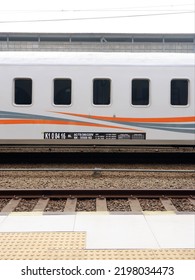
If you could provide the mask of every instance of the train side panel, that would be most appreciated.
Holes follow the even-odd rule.
[[[0,110],[0,144],[12,143],[59,144],[107,144],[144,145],[153,144],[176,145],[195,145],[195,102],[194,67],[190,65],[184,65],[180,67],[171,65],[103,65],[4,65],[0,67],[0,97],[1,101]],[[14,79],[27,78],[32,79],[32,105],[16,105],[14,101]],[[54,79],[71,79],[71,105],[55,105],[53,97]],[[171,105],[170,94],[171,80],[184,79],[188,81],[188,103],[183,106]],[[93,105],[93,79],[110,79],[110,103],[105,105]],[[149,103],[145,105],[132,105],[132,81],[136,79],[144,79],[149,81]]]

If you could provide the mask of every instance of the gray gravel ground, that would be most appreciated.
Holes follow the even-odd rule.
[[[178,211],[184,211],[191,212],[195,212],[195,206],[193,204],[192,205],[188,199],[172,199],[172,203],[173,203],[177,210]]]
[[[186,174],[182,173],[159,173],[147,172],[149,173],[135,172],[131,173],[127,172],[116,173],[110,172],[103,172],[98,176],[94,176],[93,172],[62,172],[64,171],[56,172],[16,172],[0,171],[1,180],[0,181],[0,188],[4,189],[5,188],[9,189],[32,188],[37,189],[41,188],[45,189],[50,188],[55,188],[70,189],[74,188],[93,189],[114,189],[118,188],[123,189],[165,189],[172,189],[195,188],[195,173],[190,173]],[[124,168],[165,169],[188,169],[195,170],[195,165],[120,165],[114,164],[110,165],[95,165],[89,164],[83,165],[68,165],[63,164],[61,165],[31,165],[27,167],[38,168],[38,167],[47,168],[100,168]],[[15,165],[11,168],[21,168],[27,166]],[[9,165],[0,165],[0,168],[9,168]]]
[[[144,212],[145,211],[166,211],[166,210],[163,206],[160,200],[158,199],[139,199],[140,204]]]
[[[20,203],[19,204],[15,209],[14,212],[28,212],[32,211],[36,204],[37,204],[38,200],[39,199],[21,199]]]
[[[131,211],[129,203],[127,199],[107,199],[107,207],[108,211],[113,212],[127,212]],[[142,211],[166,211],[166,210],[161,203],[159,199],[139,199],[139,202],[142,208]],[[96,199],[77,199],[76,211],[96,211]],[[187,199],[171,199],[174,206],[176,207],[177,211],[195,212],[195,206]],[[45,209],[45,212],[63,212],[65,208],[66,199],[51,199]],[[32,211],[38,200],[36,199],[22,199],[19,204],[15,210],[15,212],[28,212]],[[0,199],[0,212],[9,201],[9,199]]]
[[[107,205],[108,211],[131,211],[129,203],[127,199],[107,199]]]
[[[77,200],[76,211],[96,211],[96,200],[94,199],[79,199]]]
[[[49,189],[53,188],[70,189],[120,189],[182,189],[186,188],[193,189],[195,188],[195,173],[177,173],[132,172],[133,173],[125,172],[103,172],[95,176],[92,171],[81,173],[83,172],[44,172],[16,172],[0,171],[0,189],[20,189],[24,188],[29,189]],[[191,164],[170,165],[164,164],[128,164],[106,164],[102,165],[96,164],[74,164],[30,165],[2,165],[1,163],[0,168],[111,168],[152,169],[173,169],[177,170],[186,169],[195,170],[195,165]],[[128,201],[124,199],[118,200],[111,199],[107,201],[108,211],[131,211]],[[158,199],[149,199],[147,200],[139,200],[142,207],[143,211],[166,211]],[[76,211],[96,211],[96,205],[95,200],[81,199],[77,201]],[[178,211],[195,211],[195,207],[186,199],[181,200],[173,199],[173,203]],[[66,200],[52,199],[47,206],[46,211],[64,211]],[[15,211],[32,211],[37,201],[35,200],[22,199]],[[0,211],[7,204],[9,200],[5,199],[0,199]]]
[[[0,212],[2,210],[9,201],[9,199],[0,199]]]
[[[63,212],[65,207],[66,201],[65,199],[50,199],[48,203],[46,208],[45,209],[46,212],[50,211],[53,212]]]

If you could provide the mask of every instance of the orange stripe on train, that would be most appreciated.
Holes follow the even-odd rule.
[[[54,120],[44,120],[30,119],[16,120],[10,119],[6,119],[4,120],[0,120],[0,124],[8,124],[12,125],[19,124],[46,124],[63,125],[67,125],[84,126],[99,127],[106,128],[110,128],[121,129],[125,130],[136,131],[140,132],[141,130],[136,129],[132,128],[126,128],[118,126],[114,126],[108,125],[91,123],[83,122],[66,121]]]
[[[83,114],[68,113],[60,112],[55,112],[55,113],[68,115],[73,116],[88,118],[101,120],[110,121],[130,122],[136,122],[149,123],[147,122],[154,123],[160,123],[160,122],[164,123],[171,122],[169,123],[177,122],[175,123],[186,122],[195,122],[195,116],[181,117],[167,117],[149,118],[128,118],[116,117],[98,116],[94,116]]]

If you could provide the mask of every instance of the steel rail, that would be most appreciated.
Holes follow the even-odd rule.
[[[170,173],[175,173],[173,172],[180,173],[195,173],[195,170],[187,169],[178,170],[178,169],[137,169],[113,168],[0,168],[0,172],[36,172],[61,172],[151,172]]]
[[[130,144],[122,145],[108,145],[102,144],[96,145],[90,146],[92,145],[62,145],[52,144],[44,145],[38,144],[40,145],[26,144],[17,144],[1,144],[0,149],[0,153],[27,153],[29,154],[34,153],[51,153],[55,152],[60,153],[76,153],[80,152],[85,153],[123,153],[123,152],[128,153],[136,153],[140,154],[142,153],[147,154],[152,153],[152,154],[156,153],[160,155],[169,153],[176,154],[195,154],[195,149],[191,146],[179,146],[179,147],[147,145],[142,146],[128,145]]]
[[[181,198],[190,197],[195,199],[195,189],[168,189],[154,190],[156,189],[148,190],[133,189],[121,190],[115,190],[117,189],[112,190],[98,189],[94,190],[88,189],[83,190],[79,189],[73,189],[69,190],[65,189],[0,189],[0,198],[42,198],[99,198],[126,198],[130,197],[147,198],[155,198],[164,197]]]

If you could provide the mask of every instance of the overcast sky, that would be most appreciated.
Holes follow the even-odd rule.
[[[190,33],[195,33],[195,0],[95,0],[44,0],[6,0],[1,2],[0,9],[0,32],[51,32],[70,33],[74,32],[101,33]]]

